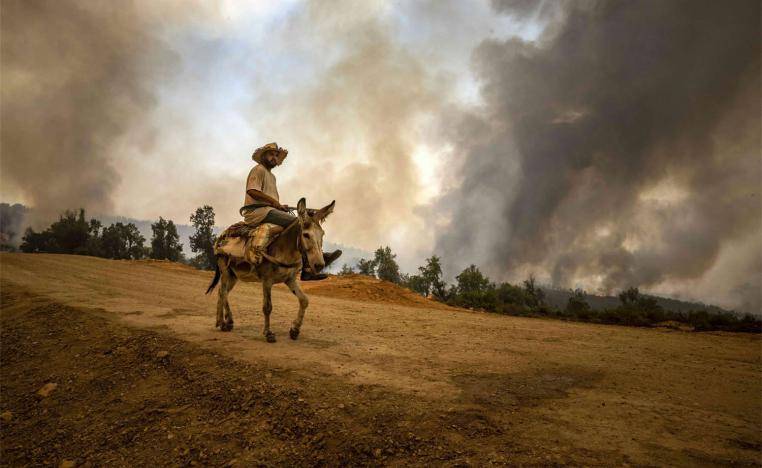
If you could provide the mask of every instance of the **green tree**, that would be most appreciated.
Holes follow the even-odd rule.
[[[635,287],[631,287],[626,290],[622,291],[618,296],[622,304],[625,305],[637,303],[640,297],[639,289]]]
[[[396,255],[392,253],[391,248],[387,246],[385,247],[380,247],[376,250],[374,260],[376,267],[376,273],[379,279],[399,284],[401,279],[400,276],[399,267],[395,260]]]
[[[89,225],[89,234],[86,251],[88,255],[101,257],[105,256],[103,249],[101,234],[102,222],[96,219],[91,219]]]
[[[488,278],[484,276],[480,270],[476,266],[472,264],[461,272],[456,278],[458,294],[475,293],[481,293],[489,289],[490,282]]]
[[[159,220],[151,225],[153,233],[151,244],[151,250],[150,257],[154,259],[165,259],[173,261],[177,261],[181,258],[182,252],[182,246],[179,242],[179,236],[177,232],[176,227],[172,220],[164,220],[161,216]]]
[[[357,264],[358,273],[362,275],[374,277],[375,275],[376,264],[374,260],[360,259]]]
[[[80,209],[78,213],[68,210],[55,222],[49,228],[56,243],[57,249],[57,253],[78,254],[83,254],[87,253],[87,243],[89,236],[90,225],[85,219],[85,209]]]
[[[527,305],[527,301],[526,294],[524,289],[506,282],[499,285],[497,289],[497,296],[498,302],[504,306],[513,306],[511,309],[519,308]]]
[[[30,227],[25,230],[20,247],[21,251],[26,253],[57,252],[59,248],[53,235],[49,229],[41,232],[36,232]]]
[[[212,207],[208,205],[204,205],[203,207],[197,208],[196,212],[190,216],[190,220],[195,228],[195,232],[189,238],[192,252],[199,253],[195,262],[193,262],[205,269],[212,269],[216,264],[216,257],[214,251],[214,244],[216,237],[213,232],[215,218],[215,214]]]
[[[103,255],[108,258],[115,259],[125,259],[129,258],[124,226],[120,221],[103,229],[102,240]]]
[[[488,310],[495,311],[497,307],[497,297],[495,287],[486,276],[485,277],[475,265],[470,265],[459,274],[456,278],[457,285],[455,289],[456,293],[450,300],[457,305],[473,308],[478,308]]]
[[[569,298],[565,310],[565,314],[577,318],[584,320],[588,319],[591,312],[591,308],[586,299],[586,295],[584,291],[580,289],[576,289]]]
[[[534,308],[538,308],[544,306],[544,299],[545,295],[543,290],[537,286],[535,277],[531,274],[528,279],[524,281],[524,290],[526,297],[526,301],[528,306]]]
[[[442,278],[442,270],[440,258],[435,255],[433,255],[426,260],[426,265],[419,267],[420,276],[421,276],[425,290],[424,295],[427,296],[431,294],[440,301],[446,296],[446,285]]]
[[[342,276],[355,274],[356,273],[354,269],[350,266],[345,263],[346,264],[343,264],[341,269],[338,274]]]
[[[145,239],[136,226],[132,223],[125,224],[118,222],[103,229],[100,240],[102,256],[114,259],[139,259],[144,257],[144,245]]]
[[[26,230],[22,240],[21,250],[25,252],[42,252],[72,254],[89,254],[89,242],[91,234],[91,224],[96,220],[92,220],[88,223],[85,219],[85,210],[80,208],[79,212],[67,210],[53,223],[45,230],[39,233],[30,228]]]
[[[420,294],[424,296],[428,296],[428,286],[423,276],[419,275],[401,275],[401,285],[406,288],[410,290]]]
[[[126,245],[128,258],[135,259],[139,259],[143,258],[145,254],[144,243],[146,239],[140,232],[136,225],[132,223],[129,223],[122,228],[126,242]]]

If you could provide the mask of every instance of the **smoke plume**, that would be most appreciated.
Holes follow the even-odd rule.
[[[517,279],[531,272],[543,274],[555,285],[566,287],[582,286],[604,292],[631,285],[679,294],[711,277],[726,290],[746,291],[743,299],[731,301],[760,309],[760,212],[760,3],[754,0],[733,2],[645,0],[636,2],[614,1],[568,2],[554,4],[496,1],[494,5],[499,12],[520,16],[535,15],[548,24],[537,42],[486,40],[475,50],[474,65],[485,104],[478,112],[458,116],[448,133],[462,162],[459,186],[440,199],[439,210],[453,221],[438,235],[437,250],[458,267],[477,262],[497,279]],[[746,258],[733,262],[721,258],[737,245],[743,245]]]
[[[427,69],[420,59],[407,51],[393,35],[393,30],[378,11],[365,14],[354,11],[351,2],[310,2],[304,14],[295,16],[282,34],[286,38],[307,37],[326,65],[301,88],[286,94],[265,94],[257,97],[254,113],[260,132],[289,147],[290,154],[283,168],[275,172],[288,175],[279,179],[281,198],[290,203],[306,194],[309,203],[318,207],[335,199],[338,206],[331,218],[330,237],[369,249],[396,237],[404,237],[417,230],[414,224],[421,221],[414,211],[421,186],[413,155],[421,130],[421,118],[436,111],[441,104],[444,87]]]
[[[2,131],[0,135],[2,159],[1,183],[22,196],[25,203],[34,206],[36,215],[48,219],[65,209],[83,207],[98,213],[109,213],[113,205],[113,191],[121,179],[110,161],[112,148],[119,138],[156,103],[150,83],[157,81],[170,70],[174,59],[172,52],[150,32],[153,25],[140,13],[145,10],[133,2],[68,2],[53,0],[10,0],[2,2]]]

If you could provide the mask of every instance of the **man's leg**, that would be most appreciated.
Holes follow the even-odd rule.
[[[289,226],[296,218],[296,217],[287,212],[282,211],[275,209],[269,211],[265,218],[263,219],[262,223],[266,223],[275,224],[285,228]]]
[[[288,227],[296,218],[296,217],[287,212],[276,210],[271,210],[261,223],[269,223],[278,225],[284,227]],[[319,280],[327,278],[327,274],[317,273],[313,272],[309,266],[306,258],[303,258],[303,270],[301,276],[302,281]],[[333,252],[323,252],[324,261],[325,267],[326,267],[341,256],[342,252],[340,249]]]
[[[271,236],[270,230],[268,224],[276,225],[284,228],[291,224],[296,218],[288,213],[277,210],[270,210],[254,231],[254,236],[251,240],[251,248],[249,261],[253,266],[261,263],[265,249],[270,242]],[[246,222],[246,215],[244,213],[244,218]]]
[[[303,258],[303,270],[300,279],[303,281],[310,281],[326,279],[328,275],[323,273],[315,273],[308,265],[306,258]],[[323,252],[324,262],[324,268],[341,256],[342,252],[341,250],[337,250],[333,252]]]
[[[323,268],[328,267],[328,266],[342,255],[342,250],[338,249],[332,252],[323,252],[324,261],[325,267]]]

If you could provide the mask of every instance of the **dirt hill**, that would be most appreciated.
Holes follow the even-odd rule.
[[[309,294],[356,301],[381,303],[412,307],[431,309],[458,310],[445,304],[429,299],[393,283],[364,275],[353,274],[340,276],[330,275],[326,280],[301,282],[302,289]],[[164,269],[199,274],[204,274],[194,268],[180,263],[163,260],[139,260],[131,263],[153,266]],[[285,290],[284,286],[280,285],[281,290]]]
[[[366,302],[372,302],[431,309],[439,309],[452,310],[450,306],[429,299],[393,283],[362,275],[354,274],[343,276],[330,276],[325,280],[314,282],[306,282],[301,285],[306,292],[317,295]]]
[[[228,334],[213,329],[216,296],[203,294],[212,275],[171,263],[112,261],[84,256],[4,254],[0,254],[1,325],[0,438],[3,466],[56,466],[67,460],[79,466],[117,466],[394,465],[398,466],[575,465],[760,465],[762,380],[759,336],[616,327],[502,316],[446,308],[370,279],[351,277],[304,285],[311,300],[299,341],[289,341],[287,331],[297,311],[296,299],[285,289],[274,290],[272,324],[280,341],[269,345],[262,337],[261,293],[258,285],[242,284],[230,293],[236,328]]]

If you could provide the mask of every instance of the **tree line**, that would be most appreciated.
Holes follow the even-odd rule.
[[[649,326],[666,323],[687,324],[697,330],[717,330],[758,332],[762,330],[762,322],[751,314],[741,315],[729,312],[710,312],[706,310],[680,311],[667,310],[659,304],[655,297],[643,294],[636,288],[628,288],[619,294],[620,306],[595,310],[587,302],[587,294],[581,290],[572,291],[564,308],[549,305],[545,299],[545,292],[531,275],[520,284],[495,283],[474,265],[468,266],[455,277],[455,283],[449,285],[444,281],[441,258],[433,254],[414,274],[401,273],[394,254],[388,246],[377,248],[372,259],[360,259],[354,267],[344,264],[338,275],[359,274],[374,277],[397,284],[421,295],[454,306],[512,315],[550,317],[568,320],[636,326]],[[118,222],[105,226],[97,219],[86,219],[84,208],[77,211],[67,210],[47,228],[39,232],[27,227],[22,239],[21,250],[30,253],[43,252],[94,256],[113,259],[135,260],[148,258],[183,262],[200,269],[213,269],[216,262],[213,247],[216,237],[214,233],[215,214],[212,206],[204,205],[191,214],[189,219],[195,230],[189,238],[191,251],[197,255],[189,259],[184,254],[174,221],[161,217],[151,224],[152,236],[148,243],[135,224]]]
[[[640,293],[639,288],[631,287],[618,294],[620,306],[596,310],[589,305],[585,291],[578,289],[572,291],[565,306],[561,308],[548,304],[545,299],[546,293],[538,284],[535,277],[531,275],[520,284],[494,283],[474,265],[470,265],[456,276],[454,285],[447,285],[443,279],[441,259],[434,255],[425,260],[425,264],[418,268],[418,273],[411,275],[401,274],[391,249],[387,246],[377,248],[372,259],[360,259],[355,266],[343,265],[339,275],[358,274],[374,277],[394,283],[427,297],[454,306],[497,313],[522,316],[549,317],[566,320],[634,326],[653,326],[659,323],[677,327],[683,323],[698,331],[720,330],[742,332],[762,332],[762,320],[750,314],[741,315],[731,312],[710,312],[706,310],[676,311],[668,310],[659,304],[657,298]]]
[[[185,257],[175,223],[171,220],[161,217],[155,222],[151,223],[152,236],[149,243],[135,224],[118,222],[105,227],[98,219],[92,218],[87,221],[84,208],[78,211],[67,210],[47,228],[39,232],[29,227],[25,230],[20,247],[21,252],[32,253],[53,253],[96,256],[104,258],[128,260],[150,259],[180,261],[202,269],[211,269],[215,263],[213,248],[216,237],[213,232],[215,215],[212,207],[207,205],[197,209],[189,218],[196,231],[190,236],[190,250],[197,255],[190,259]]]

